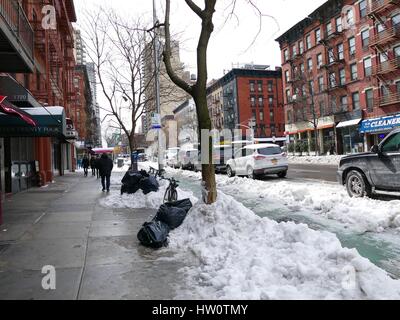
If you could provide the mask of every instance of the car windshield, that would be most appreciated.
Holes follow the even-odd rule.
[[[266,148],[258,149],[258,153],[261,155],[277,155],[282,153],[282,151],[280,147],[268,147]]]

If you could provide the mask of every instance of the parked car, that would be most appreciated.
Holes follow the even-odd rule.
[[[337,174],[339,183],[346,186],[347,191],[350,197],[361,197],[370,196],[376,190],[387,192],[400,192],[400,129],[396,129],[389,134],[380,144],[372,147],[371,152],[355,154],[343,157],[340,162]]]
[[[234,150],[232,145],[217,145],[219,146],[214,146],[213,151],[213,164],[215,165],[215,169],[216,173],[223,173],[227,172],[227,164],[228,160],[232,159],[233,155],[233,150]]]
[[[185,150],[181,150],[179,153],[179,159],[178,157],[179,166],[183,169],[194,170],[195,164],[198,160],[199,151],[196,149],[189,149]]]
[[[255,145],[250,145],[236,151],[234,158],[227,162],[227,173],[230,178],[236,175],[241,176],[247,176],[250,178],[256,178],[254,177],[273,174],[277,174],[281,178],[286,177],[288,169],[288,161],[285,153],[283,153],[279,145],[271,144],[253,144]]]

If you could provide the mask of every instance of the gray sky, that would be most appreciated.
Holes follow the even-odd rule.
[[[267,64],[273,68],[281,64],[279,45],[273,40],[311,12],[327,0],[253,0],[263,14],[273,16],[275,20],[266,16],[262,21],[262,30],[255,43],[249,48],[258,31],[259,24],[258,17],[253,8],[244,0],[237,0],[238,4],[235,11],[237,15],[225,23],[226,18],[230,12],[228,6],[232,0],[218,0],[214,21],[215,29],[211,39],[208,54],[208,62],[209,80],[220,78],[224,71],[232,68],[232,64],[243,63]],[[192,73],[195,73],[196,58],[195,53],[200,27],[198,18],[187,6],[183,0],[172,0],[172,8],[171,27],[174,33],[180,34],[181,48],[181,59]],[[74,0],[78,17],[78,26],[83,10],[92,8],[99,5],[110,6],[127,16],[141,16],[151,24],[152,18],[152,0]],[[156,0],[159,20],[163,22],[164,0]],[[103,101],[99,94],[99,103]],[[195,0],[200,5],[203,1]]]

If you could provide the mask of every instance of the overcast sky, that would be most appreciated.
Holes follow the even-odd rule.
[[[257,14],[252,7],[248,4],[248,0],[237,0],[236,15],[225,23],[226,18],[230,12],[228,7],[232,0],[218,0],[214,19],[215,29],[211,39],[208,54],[208,62],[209,80],[219,78],[224,75],[224,70],[232,69],[232,64],[243,63],[252,63],[269,65],[273,68],[281,64],[279,45],[274,40],[285,31],[312,12],[327,0],[253,0],[265,16],[262,21],[262,30],[255,43],[250,46],[258,31],[259,22]],[[192,73],[196,73],[195,66],[196,58],[195,53],[200,26],[198,17],[192,13],[183,0],[172,0],[172,8],[171,27],[174,33],[180,34],[181,48],[181,60]],[[99,5],[110,6],[127,16],[141,16],[150,22],[152,21],[152,0],[74,0],[78,17],[78,26],[83,10],[92,8]],[[159,20],[163,22],[164,0],[156,0]],[[201,5],[205,1],[197,0],[195,2]],[[101,94],[98,101],[102,103]]]

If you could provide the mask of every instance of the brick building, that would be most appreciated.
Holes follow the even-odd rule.
[[[75,66],[74,51],[74,32],[71,24],[77,20],[73,0],[23,0],[19,1],[0,0],[0,95],[7,96],[8,102],[25,110],[38,120],[38,126],[34,128],[24,126],[23,122],[13,125],[16,120],[8,116],[2,116],[0,120],[0,148],[1,188],[2,192],[17,192],[37,183],[45,184],[52,181],[55,175],[63,175],[65,170],[73,171],[75,167],[75,137],[74,122],[76,114],[76,99],[78,94],[74,86]],[[47,25],[52,21],[43,18],[53,10],[43,13],[43,8],[47,5],[55,10],[55,25]],[[34,172],[38,173],[40,180],[33,183]],[[16,178],[23,176],[25,181]]]
[[[210,114],[215,129],[226,129],[233,130],[241,128],[244,136],[250,125],[254,130],[254,134],[255,138],[262,138],[283,137],[285,129],[285,124],[283,104],[283,94],[281,72],[280,68],[273,70],[269,70],[267,66],[260,66],[248,65],[241,68],[234,68],[224,76],[210,85],[207,91]]]
[[[293,143],[306,142],[311,150],[315,149],[313,142],[317,138],[320,151],[324,153],[335,150],[339,154],[363,151],[382,140],[393,126],[376,125],[400,116],[400,0],[329,0],[278,38],[282,55],[282,69],[285,103],[286,132]]]

